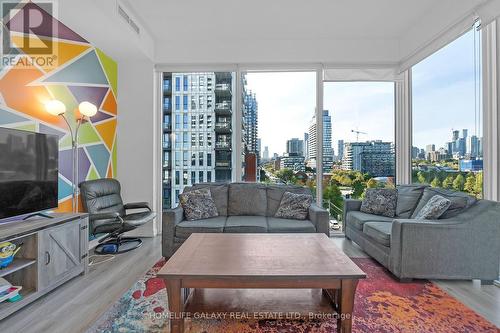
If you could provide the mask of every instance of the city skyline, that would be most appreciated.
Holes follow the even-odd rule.
[[[455,41],[413,67],[413,146],[424,148],[429,144],[434,144],[438,147],[444,147],[449,140],[449,134],[452,129],[468,128],[470,135],[483,136],[477,123],[482,120],[475,116],[473,42],[473,32],[470,31]],[[301,132],[306,132],[305,125],[314,112],[315,104],[315,86],[314,73],[290,73],[252,73],[247,76],[249,87],[257,94],[260,108],[259,121],[259,132],[263,145],[269,146],[270,156],[274,153],[283,154],[286,139],[299,136]],[[337,150],[339,139],[348,142],[356,142],[356,136],[351,130],[358,130],[369,134],[360,136],[359,141],[381,140],[394,142],[394,84],[390,82],[326,82],[324,86],[324,110],[330,110],[332,118],[332,146]],[[287,126],[275,126],[289,113]]]

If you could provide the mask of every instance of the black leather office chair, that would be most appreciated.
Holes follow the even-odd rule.
[[[156,215],[151,209],[146,202],[141,202],[124,204],[120,195],[121,189],[120,183],[114,179],[99,179],[79,183],[83,207],[89,214],[90,233],[93,235],[107,233],[108,235],[99,240],[99,243],[93,251],[98,254],[121,253],[129,251],[142,246],[142,239],[135,237],[122,237],[123,233],[134,229],[154,219]],[[143,211],[134,213],[127,214],[127,210],[133,209],[143,209]]]

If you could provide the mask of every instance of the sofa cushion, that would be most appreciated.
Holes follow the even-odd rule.
[[[386,217],[378,215],[369,214],[358,211],[349,211],[346,216],[347,224],[358,230],[363,230],[363,225],[367,222],[392,222],[393,218]]]
[[[423,194],[424,190],[428,185],[416,184],[409,185],[401,185],[397,186],[397,197],[396,216],[400,218],[409,218],[412,214],[417,206],[420,199]]]
[[[271,217],[267,217],[268,225],[268,232],[271,233],[312,233],[316,232],[316,228],[310,220],[302,220],[286,219]]]
[[[435,195],[427,202],[417,214],[415,218],[418,220],[422,220],[426,219],[430,220],[437,219],[444,214],[444,212],[451,206],[451,201],[439,195]]]
[[[286,185],[268,185],[266,193],[267,195],[267,216],[274,217],[280,205],[284,192],[289,192],[297,194],[307,194],[311,195],[311,192],[309,188],[302,187],[298,186]]]
[[[389,217],[393,217],[395,216],[397,200],[397,189],[383,189],[367,189],[365,194],[365,198],[362,203],[360,210],[365,213],[380,215]]]
[[[307,218],[309,209],[312,203],[313,199],[312,195],[308,194],[297,194],[289,192],[284,192],[280,205],[277,212],[276,211],[275,217],[282,218],[301,220],[305,220]]]
[[[268,229],[267,226],[267,220],[265,216],[229,216],[227,219],[226,224],[224,228],[224,233],[266,233]]]
[[[212,199],[210,190],[207,188],[202,188],[198,189],[194,189],[179,195],[179,200],[182,207],[184,211],[185,218],[188,220],[197,220],[210,218],[215,217],[219,215],[213,199]]]
[[[224,183],[201,183],[193,185],[192,189],[206,188],[207,187],[210,189],[211,195],[217,208],[219,216],[227,216],[228,200],[228,184]]]
[[[385,246],[390,246],[390,240],[392,225],[392,223],[388,222],[368,222],[363,225],[363,233],[369,236],[373,239],[378,243]]]
[[[451,205],[448,209],[440,218],[441,219],[451,218],[460,214],[477,202],[477,199],[465,193],[445,189],[426,187],[423,194],[418,204],[411,217],[411,218],[415,218],[418,213],[433,196],[439,195],[451,201]]]
[[[259,183],[229,183],[228,198],[228,216],[266,216],[267,205],[266,186]]]
[[[175,233],[175,237],[182,239],[186,239],[193,233],[221,233],[223,232],[227,217],[225,216],[220,216],[212,218],[207,219],[192,221],[183,221],[176,225]]]

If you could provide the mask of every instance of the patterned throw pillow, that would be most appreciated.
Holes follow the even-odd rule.
[[[450,206],[452,202],[449,200],[439,195],[433,196],[417,214],[415,219],[422,220],[428,220],[437,219],[441,216],[447,211]]]
[[[397,203],[397,189],[367,189],[366,191],[365,198],[362,203],[360,211],[365,213],[384,216],[390,217],[394,217],[395,215]]]
[[[218,211],[213,199],[212,200],[210,189],[208,188],[203,188],[201,189],[193,190],[179,195],[179,200],[184,212],[186,219],[191,221],[194,220],[204,219],[218,216]]]
[[[305,194],[297,194],[289,192],[284,192],[281,200],[280,205],[274,217],[281,218],[302,220],[306,219],[308,215],[308,211],[313,199],[311,195]]]

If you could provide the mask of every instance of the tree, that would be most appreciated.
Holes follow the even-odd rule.
[[[328,208],[330,208],[330,215],[335,217],[342,213],[343,201],[343,197],[340,190],[336,184],[333,183],[323,188],[323,200],[328,204]]]
[[[431,186],[436,188],[441,187],[441,183],[440,179],[436,176],[432,181],[431,184]]]
[[[457,191],[463,191],[465,182],[465,179],[463,175],[462,174],[458,174],[456,178],[454,179],[453,184],[453,189],[455,189]]]
[[[482,196],[483,188],[483,172],[480,172],[476,174],[475,181],[474,191],[477,197],[479,198]]]
[[[423,172],[421,171],[420,170],[417,174],[417,177],[418,183],[427,183],[427,180]]]
[[[286,168],[280,170],[276,173],[276,177],[283,181],[285,184],[295,183],[295,178],[293,170]]]
[[[454,179],[452,175],[450,175],[446,177],[442,183],[442,187],[446,189],[452,189],[453,187],[453,183]]]
[[[269,178],[266,173],[265,170],[261,169],[260,170],[260,181],[263,182],[269,182]]]
[[[372,178],[367,181],[366,186],[368,188],[377,188],[378,184],[378,182],[373,178]]]
[[[475,177],[473,173],[469,173],[466,178],[464,186],[464,191],[465,191],[472,195],[476,195],[475,191],[475,187],[476,183]]]
[[[366,186],[364,182],[358,179],[352,182],[352,187],[353,191],[352,196],[354,199],[363,198],[361,197],[365,194],[364,193]]]

